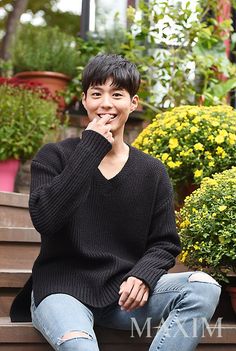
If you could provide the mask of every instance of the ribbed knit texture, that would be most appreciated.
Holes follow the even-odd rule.
[[[152,291],[158,279],[174,265],[176,256],[180,251],[179,238],[176,231],[171,185],[165,169],[161,162],[129,145],[129,158],[121,171],[108,181],[97,167],[111,148],[111,144],[102,136],[95,131],[83,131],[82,138],[67,139],[58,143],[45,145],[38,153],[32,163],[32,179],[29,206],[31,216],[34,226],[41,235],[42,242],[40,254],[33,267],[33,287],[36,306],[47,295],[60,292],[72,295],[88,305],[102,307],[110,304],[119,299],[118,293],[121,282],[130,276],[134,276],[146,282]]]

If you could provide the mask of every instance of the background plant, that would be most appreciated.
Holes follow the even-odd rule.
[[[203,177],[210,176],[214,173],[222,171],[236,165],[236,111],[231,107],[226,105],[209,107],[203,106],[185,106],[173,108],[172,110],[158,114],[153,120],[139,135],[133,143],[134,146],[151,155],[159,159],[165,164],[176,191],[185,184],[190,184],[194,183],[199,185]]]
[[[227,273],[236,269],[236,229],[235,225],[236,217],[236,167],[217,174],[213,175],[213,178],[204,178],[200,187],[186,198],[184,206],[180,211],[178,223],[183,250],[180,256],[180,260],[186,265],[192,269],[202,270],[207,272],[220,281],[224,282],[228,282]]]
[[[141,1],[139,11],[142,15],[137,16],[137,11],[131,8],[129,12],[129,19],[132,24],[128,36],[128,41],[123,45],[127,56],[133,61],[137,63],[148,85],[149,102],[160,109],[187,104],[198,104],[200,99],[206,105],[223,103],[227,92],[235,86],[235,66],[227,58],[224,41],[228,38],[232,30],[231,21],[227,20],[218,23],[219,10],[217,1],[198,1],[194,12],[193,5],[190,1],[180,1],[174,4],[166,0],[160,1],[156,0],[148,2]],[[226,86],[222,80],[222,73],[225,79],[231,79]]]
[[[225,41],[231,34],[233,29],[230,20],[226,20],[219,23],[217,19],[219,15],[218,0],[198,1],[195,9],[191,1],[172,2],[167,0],[154,0],[148,2],[140,0],[138,9],[130,7],[127,12],[128,24],[127,30],[121,27],[118,16],[114,20],[114,30],[106,33],[102,37],[98,35],[89,38],[87,43],[82,39],[78,39],[78,49],[80,60],[77,70],[77,75],[70,87],[70,94],[80,98],[81,88],[81,72],[89,59],[99,53],[116,53],[124,56],[136,64],[141,73],[143,85],[140,90],[141,103],[148,108],[145,116],[150,116],[155,112],[186,104],[196,105],[200,103],[206,105],[216,105],[224,103],[228,92],[236,86],[236,66],[229,61],[226,54]]]
[[[1,142],[0,147],[0,160],[5,160],[11,158],[21,159],[23,161],[29,159],[37,152],[39,148],[44,142],[51,130],[59,130],[60,122],[56,115],[57,105],[52,101],[43,96],[38,87],[35,92],[32,88],[23,88],[25,86],[9,83],[5,82],[0,82],[0,138]]]
[[[76,71],[76,67],[78,64],[78,54],[75,49],[75,38],[62,32],[56,27],[35,27],[31,25],[22,25],[19,31],[12,49],[13,63],[13,68],[15,73],[23,71],[51,71],[63,73],[71,77],[73,77]]]

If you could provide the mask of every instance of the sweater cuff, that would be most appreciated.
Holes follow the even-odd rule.
[[[103,136],[97,132],[92,130],[86,130],[82,132],[82,141],[83,145],[99,158],[102,159],[112,148],[112,144]]]

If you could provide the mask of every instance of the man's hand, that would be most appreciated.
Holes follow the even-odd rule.
[[[148,299],[149,295],[149,287],[141,280],[135,277],[130,276],[126,281],[125,281],[121,284],[119,293],[120,297],[119,302],[118,302],[122,309],[129,311],[136,309],[136,308],[144,306]]]
[[[85,130],[92,130],[97,132],[103,136],[112,144],[114,141],[113,135],[112,134],[110,130],[111,130],[111,125],[112,124],[108,123],[111,117],[108,113],[106,116],[105,114],[102,118],[96,117],[90,122]]]

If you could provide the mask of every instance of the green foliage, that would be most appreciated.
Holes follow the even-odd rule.
[[[231,106],[214,106],[210,107],[200,106],[187,106],[177,107],[169,111],[158,114],[154,119],[139,135],[133,143],[134,146],[162,161],[166,166],[176,192],[184,185],[193,184],[199,185],[203,177],[210,176],[214,173],[222,171],[236,165],[236,112]]]
[[[136,11],[132,10],[130,16],[132,24],[129,38],[124,47],[130,59],[137,63],[148,85],[149,102],[160,109],[187,104],[198,104],[200,99],[204,96],[204,104],[209,105],[223,103],[226,93],[234,86],[235,80],[232,85],[224,86],[224,96],[213,88],[222,84],[222,72],[226,78],[235,78],[236,66],[231,64],[226,55],[224,41],[232,30],[231,21],[227,20],[219,24],[216,19],[218,11],[218,5],[216,1],[202,1],[196,8],[195,16],[190,2],[179,2],[171,6],[169,1],[165,0],[161,1],[153,1],[140,3],[141,17],[137,17]],[[211,11],[211,17],[207,14]]]
[[[207,272],[220,281],[228,283],[227,274],[230,270],[235,270],[236,256],[236,229],[235,225],[236,219],[236,166],[231,169],[212,176],[213,178],[204,178],[200,188],[193,192],[190,196],[186,198],[184,206],[180,211],[178,222],[183,250],[180,257],[181,261],[186,265],[192,269],[202,270]]]
[[[27,12],[33,16],[41,14],[40,15],[46,26],[55,27],[55,26],[59,27],[62,32],[75,36],[79,33],[80,29],[80,16],[76,14],[69,12],[62,12],[55,9],[55,4],[56,6],[59,0],[29,0],[27,8]],[[6,20],[8,15],[11,10],[9,5],[12,5],[12,0],[1,0],[1,7],[6,11],[6,15],[1,18],[0,25],[0,31],[4,31],[5,27]]]
[[[2,59],[0,59],[0,77],[11,77],[12,75],[13,68],[12,63],[12,61],[10,60],[6,61]]]
[[[78,54],[75,49],[75,39],[72,37],[62,32],[56,27],[52,28],[48,27],[36,27],[29,25],[25,26],[22,26],[15,41],[12,52],[13,56],[13,66],[15,73],[23,71],[51,71],[63,73],[71,77],[75,74],[76,68],[78,61]]]
[[[70,93],[77,96],[82,92],[80,83],[82,70],[90,58],[98,53],[116,53],[124,56],[136,64],[141,74],[143,84],[139,92],[142,104],[148,107],[147,113],[168,109],[175,106],[186,105],[197,105],[201,103],[208,106],[225,103],[225,98],[228,92],[235,87],[236,66],[229,61],[226,54],[224,40],[228,38],[232,30],[231,21],[226,20],[219,24],[216,19],[219,12],[218,1],[214,0],[202,1],[196,5],[196,11],[193,11],[193,5],[190,1],[186,2],[176,2],[172,4],[167,0],[154,0],[150,1],[140,1],[138,9],[129,8],[127,14],[129,26],[127,30],[122,30],[117,17],[114,21],[114,31],[106,33],[104,37],[90,38],[87,44],[80,38],[78,47],[81,60],[78,66],[77,76],[70,86]]]
[[[0,86],[0,160],[5,160],[11,158],[21,159],[23,161],[31,158],[43,143],[51,129],[57,129],[59,126],[59,120],[56,116],[56,112],[57,106],[54,102],[42,99],[38,93],[28,89],[24,89],[20,86],[15,86],[4,84]]]

